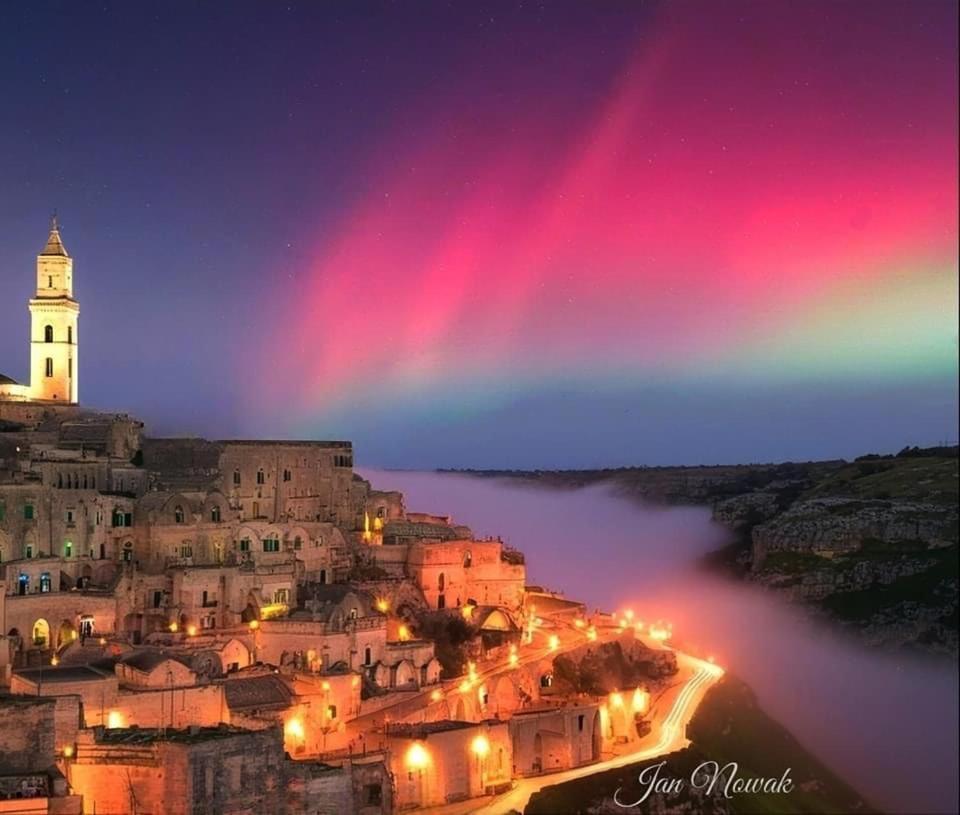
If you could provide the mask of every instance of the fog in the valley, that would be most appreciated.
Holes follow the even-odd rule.
[[[402,489],[409,510],[443,513],[471,526],[477,536],[499,536],[526,554],[529,583],[560,590],[594,608],[613,610],[631,607],[641,620],[663,619],[673,623],[676,642],[716,661],[752,685],[764,709],[783,724],[811,750],[876,805],[887,811],[954,812],[957,800],[958,683],[955,663],[889,655],[864,648],[808,621],[800,610],[761,590],[708,575],[694,567],[698,556],[724,543],[727,532],[711,522],[708,509],[646,507],[613,496],[607,488],[562,491],[457,475],[399,472],[367,472],[377,489]]]

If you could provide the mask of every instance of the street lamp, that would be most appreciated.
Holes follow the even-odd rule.
[[[485,760],[490,750],[490,745],[488,737],[483,734],[479,734],[473,740],[471,746],[471,750],[477,757],[480,792],[482,794],[485,788],[484,781],[484,770]]]
[[[428,752],[421,742],[417,741],[412,744],[407,751],[405,759],[408,770],[411,774],[415,770],[418,774],[418,805],[421,806],[425,805],[423,786],[423,770],[430,764],[430,758]]]

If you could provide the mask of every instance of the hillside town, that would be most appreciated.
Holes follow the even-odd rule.
[[[55,221],[37,264],[37,294],[31,301],[31,384],[0,379],[0,813],[386,813],[413,809],[449,812],[508,811],[538,787],[561,778],[667,751],[684,742],[684,723],[720,668],[669,648],[670,625],[644,623],[629,610],[605,614],[531,583],[522,552],[499,539],[479,538],[448,515],[409,510],[401,493],[377,489],[354,471],[354,449],[349,441],[219,440],[150,437],[135,417],[85,409],[78,397],[79,306],[73,294],[73,267]]]

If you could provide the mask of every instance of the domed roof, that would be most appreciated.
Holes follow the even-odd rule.
[[[0,374],[0,385],[17,385],[18,383],[13,379],[1,373]]]

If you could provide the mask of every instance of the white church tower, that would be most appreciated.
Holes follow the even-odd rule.
[[[36,294],[29,302],[31,321],[31,342],[30,395],[31,399],[78,403],[78,327],[79,305],[73,296],[73,263],[62,242],[57,221],[54,215],[46,245],[37,259],[37,283]]]

